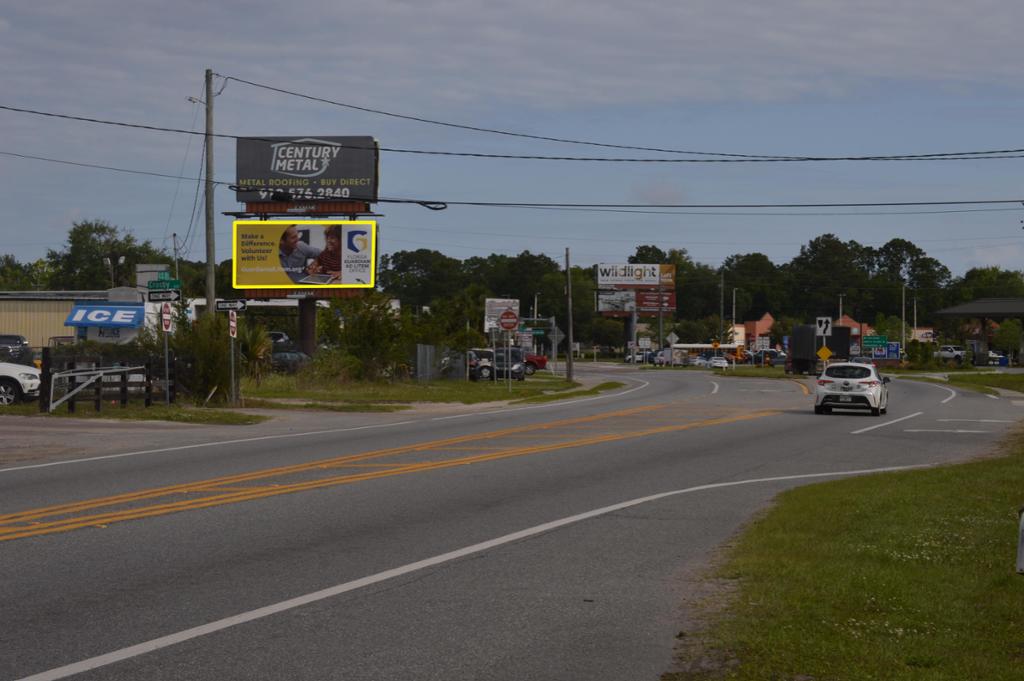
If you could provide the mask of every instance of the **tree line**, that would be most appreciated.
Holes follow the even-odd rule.
[[[672,264],[676,269],[676,311],[665,319],[665,333],[673,329],[683,342],[702,342],[719,337],[721,328],[731,322],[733,296],[737,321],[760,319],[768,311],[778,322],[773,335],[784,335],[793,323],[804,323],[818,316],[837,317],[841,298],[843,313],[885,330],[902,317],[905,294],[908,325],[915,305],[919,326],[937,326],[946,338],[960,338],[957,320],[942,321],[933,315],[938,309],[983,297],[1024,297],[1024,272],[993,267],[973,268],[956,278],[945,265],[908,240],[896,238],[876,248],[825,233],[803,245],[791,261],[777,265],[762,253],[736,253],[716,267],[695,261],[683,247],[666,250],[647,244],[637,245],[632,254],[622,254],[629,263]],[[547,256],[524,251],[516,255],[495,254],[461,260],[426,248],[383,255],[378,274],[378,291],[401,301],[402,307],[431,338],[442,340],[480,330],[486,297],[519,298],[521,316],[553,317],[560,326],[567,320],[564,266]],[[35,261],[19,262],[12,254],[0,255],[0,290],[98,290],[132,284],[135,263],[173,263],[173,254],[104,221],[74,222],[63,245]],[[596,279],[593,267],[571,267],[575,337],[587,344],[622,346],[624,338],[623,320],[603,318],[595,311]],[[181,259],[177,265],[185,297],[204,295],[204,263]],[[217,265],[217,291],[230,296],[231,259]],[[725,301],[725,321],[720,315],[723,296]]]

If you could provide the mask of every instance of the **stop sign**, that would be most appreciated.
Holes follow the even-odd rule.
[[[164,332],[170,332],[172,319],[171,305],[165,301],[162,306],[162,327]]]
[[[518,315],[511,309],[506,309],[499,317],[499,324],[502,329],[507,330],[513,330],[518,327],[519,319]]]

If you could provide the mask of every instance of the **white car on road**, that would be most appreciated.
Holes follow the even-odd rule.
[[[0,407],[8,406],[20,400],[38,397],[40,385],[40,371],[34,367],[14,363],[0,362]]]
[[[729,362],[725,358],[720,356],[716,356],[711,358],[709,365],[711,369],[729,369]]]
[[[888,384],[890,379],[879,374],[876,367],[859,363],[845,362],[831,364],[827,366],[817,380],[814,409],[816,414],[824,414],[831,413],[832,409],[868,409],[874,417],[886,413],[888,404]]]

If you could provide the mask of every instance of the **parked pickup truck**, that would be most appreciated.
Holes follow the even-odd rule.
[[[960,345],[942,345],[935,353],[935,357],[944,361],[950,361],[963,362],[966,353]]]
[[[526,353],[524,358],[525,364],[525,371],[526,375],[533,375],[535,371],[545,369],[548,361],[548,358],[544,355],[530,353]]]

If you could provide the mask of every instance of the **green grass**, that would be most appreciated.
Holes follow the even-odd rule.
[[[405,404],[419,402],[432,402],[474,404],[485,402],[523,399],[538,396],[550,391],[566,391],[580,386],[575,382],[568,382],[561,378],[543,373],[538,373],[524,381],[512,381],[511,393],[505,381],[475,381],[445,380],[422,383],[412,382],[377,382],[319,383],[293,375],[274,375],[267,378],[258,386],[247,379],[242,380],[241,392],[249,403],[250,398],[287,398],[319,403],[373,404]]]
[[[284,402],[258,398],[247,398],[243,403],[246,408],[282,409],[287,410],[313,410],[343,412],[392,412],[410,409],[409,405],[392,404],[308,402]]]
[[[770,367],[756,367],[748,365],[741,365],[734,369],[731,367],[727,370],[715,370],[715,373],[725,376],[730,376],[756,378],[788,379],[794,377],[791,375],[787,375],[782,366]]]
[[[1002,374],[994,373],[948,375],[948,381],[924,376],[906,376],[905,378],[945,385],[950,385],[961,388],[994,395],[999,393],[992,388],[1000,388],[1024,393],[1024,374]]]
[[[964,680],[1008,681],[1024,678],[1024,576],[1014,574],[1018,521],[1017,510],[1024,500],[1024,432],[1017,432],[1005,442],[1006,455],[955,466],[863,477],[802,487],[780,495],[774,508],[746,530],[717,576],[736,584],[733,595],[702,635],[702,652],[718,662],[698,670],[663,676],[664,681],[793,679]]]
[[[604,382],[590,389],[546,394],[538,395],[523,399],[517,400],[513,403],[540,403],[573,398],[598,395],[599,393],[624,387],[625,384],[615,381]]]
[[[92,419],[151,420],[198,424],[233,425],[249,425],[266,421],[269,417],[257,415],[241,413],[225,409],[201,408],[175,404],[168,406],[161,404],[155,404],[148,408],[138,405],[130,405],[123,409],[105,403],[100,413],[93,410],[92,403],[78,403],[74,414],[68,414],[66,407],[61,406],[52,414],[40,413],[37,402],[19,404],[0,409],[0,414],[31,416],[42,418],[62,418],[66,417]]]

